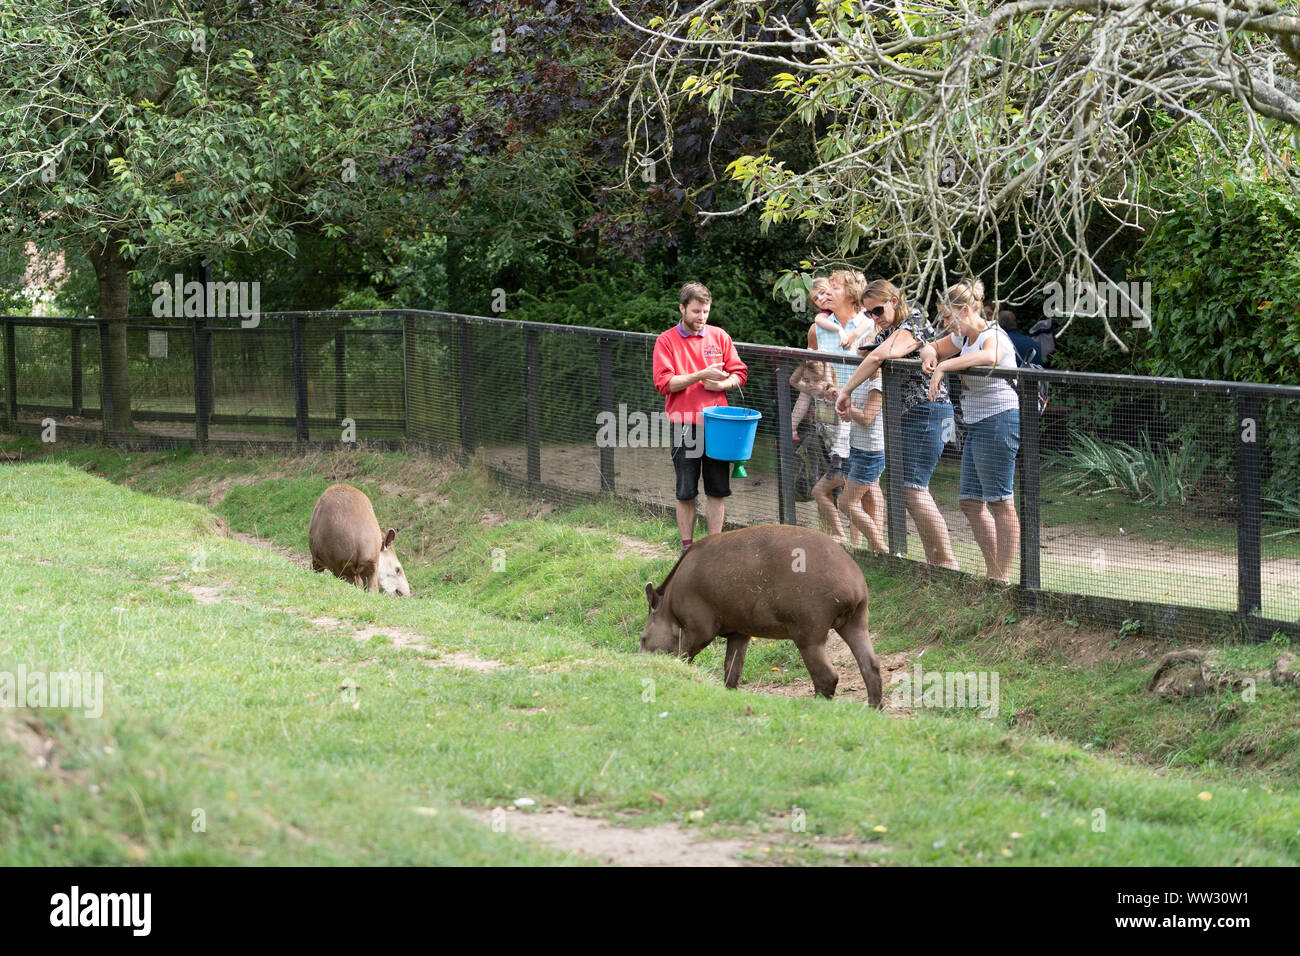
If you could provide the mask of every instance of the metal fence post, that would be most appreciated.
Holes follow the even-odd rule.
[[[408,442],[411,438],[411,411],[410,392],[414,366],[414,348],[415,322],[414,317],[403,314],[402,325],[402,351],[403,373],[402,386],[403,408],[403,435]]]
[[[112,395],[113,389],[111,360],[108,333],[109,324],[107,320],[99,319],[97,323],[99,344],[101,400],[101,418],[102,430],[105,440],[108,438],[114,416]]]
[[[4,340],[6,371],[7,409],[7,415],[10,427],[16,429],[18,418],[16,346],[16,329],[13,319],[7,319],[4,324]]]
[[[196,317],[192,325],[194,364],[195,415],[195,437],[200,448],[206,448],[209,438],[208,433],[212,400],[210,380],[212,376],[211,333],[207,326],[207,317]]]
[[[774,366],[777,415],[777,481],[779,522],[783,524],[798,524],[797,505],[795,495],[795,467],[793,442],[789,425],[792,418],[791,393],[788,371],[788,363],[784,360],[777,360]],[[815,410],[812,418],[815,423]]]
[[[601,337],[598,341],[599,386],[599,410],[613,415],[612,348],[610,341]],[[600,447],[600,486],[603,493],[614,494],[615,488],[614,447]]]
[[[1033,610],[1037,605],[1036,591],[1041,588],[1040,567],[1040,514],[1041,492],[1040,421],[1038,411],[1038,396],[1037,383],[1022,376],[1019,381],[1020,421],[1020,546],[1021,561],[1020,576],[1022,606],[1027,610]]]
[[[902,394],[902,381],[908,370],[896,370],[893,360],[887,360],[882,366],[883,384],[883,406],[886,453],[887,532],[889,552],[896,555],[906,555],[908,549],[905,502],[903,461],[902,416],[904,412]]]
[[[1250,393],[1238,392],[1236,399],[1237,412],[1236,431],[1236,476],[1238,507],[1237,565],[1238,569],[1238,610],[1249,633],[1258,640],[1264,638],[1262,630],[1251,617],[1259,613],[1262,606],[1261,545],[1260,443],[1264,437],[1264,426],[1258,397]]]
[[[525,330],[525,412],[526,434],[527,480],[532,486],[541,482],[540,461],[540,346],[538,330],[530,327]]]
[[[472,328],[465,318],[458,318],[460,336],[460,433],[462,453],[467,457],[472,456],[476,446],[474,411],[474,373]]]
[[[71,416],[81,417],[83,408],[83,397],[82,344],[81,329],[75,327],[70,330],[71,364]]]
[[[334,336],[335,413],[336,423],[341,427],[342,420],[347,417],[347,393],[345,335],[342,330],[337,330]],[[406,383],[410,375],[409,344],[404,333],[403,344],[404,368],[404,394],[407,387]]]
[[[303,319],[295,316],[292,321],[292,334],[293,386],[294,386],[296,439],[297,443],[306,443],[309,437],[308,420],[308,404]]]

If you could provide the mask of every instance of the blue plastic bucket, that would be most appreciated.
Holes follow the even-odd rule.
[[[704,409],[705,453],[708,457],[721,461],[732,462],[748,461],[751,456],[761,413],[757,410],[732,406],[719,406]]]

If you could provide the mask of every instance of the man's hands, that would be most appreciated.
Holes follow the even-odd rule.
[[[725,391],[734,386],[733,376],[725,371],[723,363],[715,363],[696,373],[698,381],[702,382],[706,390],[713,391]]]

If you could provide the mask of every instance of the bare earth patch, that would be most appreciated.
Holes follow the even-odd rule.
[[[850,649],[833,630],[827,642],[827,654],[840,679],[836,689],[836,697],[843,696],[867,705],[868,697],[857,663]],[[907,717],[915,715],[912,706],[898,704],[890,693],[896,677],[910,670],[917,655],[915,651],[905,651],[880,656],[884,712],[892,716]],[[796,680],[780,683],[766,682],[742,683],[740,688],[777,696],[792,697],[811,697],[815,694],[812,681],[805,671]]]
[[[466,811],[482,822],[508,834],[513,834],[608,865],[662,867],[734,867],[780,863],[786,845],[795,834],[771,833],[758,838],[709,839],[700,837],[673,823],[641,828],[616,825],[595,817],[575,815],[565,807],[536,811],[520,811],[510,807],[489,812]],[[813,836],[808,842],[822,852],[847,858],[885,852],[888,848],[875,843],[821,840]]]
[[[232,532],[232,536],[243,543],[250,544],[275,553],[285,558],[296,566],[307,570],[311,570],[311,561],[310,557],[294,550],[282,547],[268,539],[239,532]]]
[[[673,556],[671,551],[662,545],[649,542],[627,535],[609,532],[599,528],[580,526],[578,530],[591,534],[609,534],[617,543],[614,553],[614,558],[621,558],[633,556],[653,559]]]
[[[444,651],[430,646],[420,634],[403,627],[365,626],[355,628],[333,617],[322,616],[308,619],[314,625],[331,629],[341,628],[349,630],[354,640],[361,642],[377,636],[389,637],[395,646],[434,653],[439,656],[422,660],[428,666],[471,670],[483,673],[497,670],[505,666],[501,661],[479,657],[470,653],[455,651]]]
[[[49,771],[66,781],[78,784],[85,784],[89,778],[88,772],[83,770],[66,770],[61,767],[54,740],[40,731],[38,727],[16,718],[6,718],[0,721],[0,739],[16,743],[36,768]]]
[[[198,478],[180,491],[179,495],[210,507],[215,507],[224,499],[233,487],[255,484],[265,478],[278,477],[278,473],[263,475],[238,475],[226,476],[215,481],[205,477]]]
[[[204,586],[194,585],[192,586],[186,586],[185,590],[195,598],[196,602],[202,605],[210,605],[218,603],[224,599],[224,592],[220,588],[209,586]]]
[[[505,820],[505,833],[521,835],[554,848],[575,853],[605,864],[631,866],[689,866],[734,867],[743,865],[736,855],[750,847],[746,842],[739,840],[697,840],[675,825],[667,824],[641,829],[617,826],[596,818],[575,815],[563,808],[534,812],[521,812],[512,809],[496,817]],[[476,813],[477,818],[489,826],[493,823],[493,813]]]

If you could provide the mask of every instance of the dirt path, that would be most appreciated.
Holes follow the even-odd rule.
[[[833,630],[827,642],[828,656],[840,679],[836,689],[836,697],[844,696],[867,706],[868,695],[855,659],[847,646]],[[914,715],[913,707],[901,705],[891,697],[890,691],[897,676],[909,671],[917,655],[917,650],[880,655],[884,711],[888,716],[907,717]],[[801,676],[791,681],[779,683],[762,680],[741,686],[747,690],[784,697],[812,697],[815,693],[811,679],[800,662],[793,667]]]
[[[731,867],[781,864],[797,843],[843,860],[842,865],[863,864],[872,865],[871,857],[887,852],[889,848],[878,843],[823,839],[790,830],[772,830],[760,836],[712,840],[692,834],[690,830],[671,823],[642,828],[617,825],[595,817],[578,815],[563,807],[534,811],[498,807],[491,812],[465,811],[495,831],[519,836],[608,865],[662,867]]]

